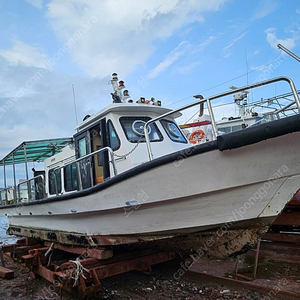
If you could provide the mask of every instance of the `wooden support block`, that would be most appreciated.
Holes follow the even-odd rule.
[[[12,269],[5,268],[0,266],[0,277],[4,278],[5,279],[10,279],[14,278],[14,271],[10,270]]]
[[[93,248],[75,247],[71,247],[58,244],[53,244],[53,246],[51,242],[45,242],[46,247],[52,247],[55,249],[59,249],[70,253],[74,253],[79,255],[84,258],[95,258],[100,260],[104,260],[113,257],[113,250],[104,248]]]
[[[22,238],[22,239],[17,240],[16,244],[19,245],[25,245],[26,241],[26,238]]]
[[[3,268],[4,266],[5,268],[5,261],[3,256],[2,247],[0,247],[0,260]]]
[[[25,239],[25,245],[29,246],[36,245],[37,245],[41,242],[37,239],[28,237]]]
[[[3,253],[10,252],[14,251],[14,250],[18,244],[10,244],[8,245],[3,245],[2,247],[2,251]]]
[[[24,263],[25,267],[30,267],[34,266],[34,259],[35,257],[33,255],[30,254],[22,256],[22,262]]]

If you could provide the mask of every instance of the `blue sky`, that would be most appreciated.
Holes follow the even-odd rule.
[[[72,136],[76,125],[72,91],[72,83],[75,89],[78,119],[95,112],[111,102],[109,80],[112,73],[117,72],[120,79],[124,80],[133,98],[138,100],[139,96],[160,98],[165,106],[175,108],[193,101],[193,95],[201,93],[206,97],[227,90],[229,85],[241,86],[261,80],[279,76],[290,76],[300,89],[299,75],[300,63],[276,48],[279,42],[296,54],[300,55],[300,1],[294,0],[212,0],[208,1],[200,0],[144,0],[111,0],[107,1],[83,0],[0,0],[0,24],[1,28],[0,49],[0,151],[1,157],[25,140],[30,140]]]

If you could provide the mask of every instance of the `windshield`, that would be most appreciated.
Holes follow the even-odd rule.
[[[135,143],[136,142],[144,142],[145,140],[144,131],[144,127],[147,121],[148,121],[152,118],[149,117],[120,117],[120,122],[125,134],[128,141]],[[154,122],[148,126],[148,133],[150,141],[153,142],[158,141],[162,141],[163,137],[161,133]]]

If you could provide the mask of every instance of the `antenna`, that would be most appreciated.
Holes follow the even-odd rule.
[[[75,115],[76,123],[76,127],[78,127],[78,119],[77,114],[76,101],[75,96],[74,85],[72,84],[73,97],[74,105]]]
[[[248,61],[247,54],[247,50],[245,49],[246,63],[246,68],[247,82],[247,86],[249,84],[248,81],[249,81],[248,78],[248,72],[249,74],[248,69]]]

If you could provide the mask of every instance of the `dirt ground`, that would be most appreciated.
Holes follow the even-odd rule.
[[[176,281],[173,276],[175,268],[170,268],[168,264],[161,264],[153,267],[151,274],[147,274],[139,272],[132,272],[112,277],[102,280],[103,291],[89,298],[92,299],[173,299],[207,299],[217,300],[230,299],[244,300],[257,299],[264,299],[262,295],[254,291],[240,290],[233,290],[229,289],[224,286],[208,283],[200,283],[187,282],[183,280]],[[31,300],[59,300],[74,300],[78,299],[76,295],[72,295],[64,291],[62,292],[58,290],[50,283],[42,279],[34,279],[30,271],[9,259],[5,259],[6,267],[12,269],[15,273],[15,279],[4,279],[0,278],[0,300],[22,299]]]

